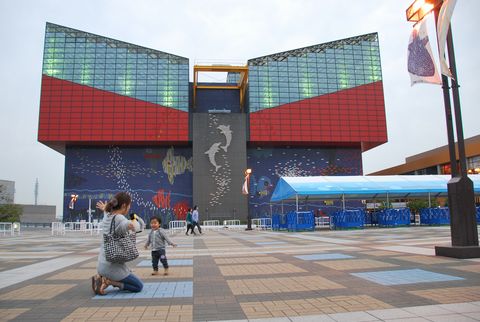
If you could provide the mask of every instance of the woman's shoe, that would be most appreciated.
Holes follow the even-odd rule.
[[[100,293],[100,289],[103,281],[101,280],[103,279],[100,275],[96,274],[97,275],[92,276],[91,280],[92,282],[92,289],[94,293],[94,294],[99,295]]]
[[[105,289],[110,285],[112,285],[110,280],[108,278],[102,277],[101,276],[101,281],[102,281],[101,285],[98,291],[98,294],[101,295],[106,295]]]

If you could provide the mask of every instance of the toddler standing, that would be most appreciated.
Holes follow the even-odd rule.
[[[151,244],[151,250],[153,271],[151,275],[158,275],[158,265],[159,259],[162,264],[164,268],[164,275],[168,275],[168,270],[169,268],[166,256],[165,242],[174,247],[178,246],[170,240],[167,236],[164,230],[160,228],[161,224],[160,218],[156,217],[152,217],[150,221],[151,230],[148,236],[147,241],[144,247],[146,250]]]

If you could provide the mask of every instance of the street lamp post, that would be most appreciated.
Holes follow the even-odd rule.
[[[457,168],[457,163],[449,88],[449,81],[447,76],[442,75],[442,84],[447,127],[448,144],[449,148],[451,172],[452,177],[448,183],[448,201],[450,212],[451,246],[436,246],[435,251],[437,256],[445,256],[459,258],[469,258],[480,257],[480,251],[476,219],[476,212],[474,200],[473,182],[468,178],[466,166],[466,160],[463,131],[460,102],[454,50],[451,26],[449,26],[446,42],[447,46],[449,65],[453,78],[451,79],[456,131],[458,143],[459,163],[460,169]],[[444,0],[416,0],[407,10],[407,20],[415,22],[420,21],[433,10],[435,15],[435,21],[438,25],[438,18],[440,9]]]

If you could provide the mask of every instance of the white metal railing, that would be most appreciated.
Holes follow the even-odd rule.
[[[19,234],[20,236],[20,228],[21,226],[19,222],[8,223],[6,222],[0,222],[0,233],[3,233],[3,236],[7,236],[5,235],[10,234],[10,236],[14,236],[16,232],[18,236]]]
[[[52,222],[52,230],[51,235],[64,235],[68,232],[76,232],[89,233],[93,236],[93,233],[99,234],[102,229],[101,223],[97,222],[91,222],[82,221],[78,222]]]
[[[65,227],[63,223],[61,222],[52,222],[51,227],[52,228],[51,232],[52,236],[57,235],[64,235],[65,233]]]
[[[222,227],[219,220],[206,220],[204,221],[203,222],[202,229],[207,230],[220,230]]]
[[[251,225],[253,229],[260,230],[271,230],[272,228],[272,222],[271,218],[253,218],[255,219],[251,219]]]
[[[315,226],[318,227],[330,227],[330,217],[322,216],[318,217],[315,217]]]
[[[241,229],[240,220],[232,219],[234,220],[225,220],[223,221],[223,225],[225,228],[232,229]]]
[[[169,224],[169,232],[172,234],[178,231],[187,229],[186,228],[186,221],[184,220],[179,220],[175,221],[170,221]]]

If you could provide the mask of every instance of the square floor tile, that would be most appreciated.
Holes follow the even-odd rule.
[[[378,284],[385,285],[391,285],[412,284],[419,283],[438,282],[460,280],[464,279],[459,277],[449,275],[436,273],[419,269],[410,269],[408,270],[402,270],[380,271],[370,272],[352,273],[350,274],[373,282]]]
[[[168,260],[169,267],[170,266],[192,266],[193,264],[193,259],[170,259],[172,260]],[[150,267],[153,265],[152,264],[151,260],[141,260],[137,265],[137,267]],[[159,262],[160,267],[161,266],[161,262]]]
[[[329,253],[325,254],[313,254],[303,255],[293,256],[295,257],[304,260],[308,261],[315,260],[325,260],[340,259],[355,258],[352,256],[339,253],[333,253],[327,254]]]
[[[269,241],[265,242],[257,242],[254,244],[259,245],[270,245],[285,244],[285,242],[279,241]]]
[[[92,298],[95,299],[133,299],[156,298],[166,298],[189,297],[193,297],[193,282],[189,281],[181,281],[177,282],[171,282],[149,283],[144,283],[144,287],[141,292],[135,293],[124,291],[120,291],[117,289],[110,286],[106,289],[107,293],[105,296],[100,296],[98,295]]]

